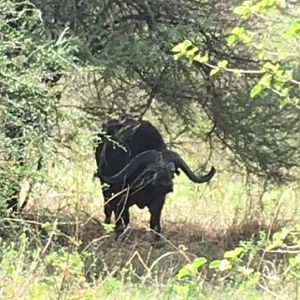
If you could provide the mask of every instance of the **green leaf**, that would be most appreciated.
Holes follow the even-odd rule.
[[[219,269],[220,271],[224,271],[232,269],[232,265],[231,264],[227,259],[223,259],[222,261],[221,259],[221,263]]]
[[[217,68],[214,68],[211,70],[209,75],[212,76],[213,76],[218,73],[221,69],[219,67],[215,67]]]
[[[263,49],[259,51],[258,56],[260,60],[264,60],[266,57],[266,51]]]
[[[221,260],[216,260],[212,261],[209,265],[209,268],[212,269],[219,269],[219,268],[221,264]]]
[[[207,263],[207,259],[204,257],[199,257],[195,259],[192,264],[198,269],[203,266],[203,265]]]
[[[193,60],[198,62],[201,63],[207,63],[209,61],[209,57],[207,55],[201,56],[199,55],[201,54],[199,54],[195,56]]]
[[[300,19],[295,20],[291,25],[290,25],[288,29],[288,33],[287,33],[289,38],[296,38],[300,36]]]
[[[268,73],[265,73],[263,77],[260,80],[258,84],[259,85],[260,85],[266,88],[269,88],[271,84],[272,79],[272,75]]]
[[[231,32],[231,34],[236,36],[236,38],[238,38],[242,36],[245,32],[246,31],[244,27],[236,26],[238,27],[234,27]]]
[[[254,33],[250,31],[246,31],[244,35],[242,37],[242,39],[241,39],[244,44],[248,44],[254,39],[252,38],[256,35]]]
[[[259,12],[265,11],[275,7],[279,4],[279,1],[277,0],[263,0],[259,2],[255,5],[255,9]]]
[[[191,41],[186,39],[186,40],[183,41],[183,46],[185,49],[185,51],[188,47],[192,46],[192,42]]]
[[[273,249],[277,248],[283,245],[283,242],[281,241],[274,241],[265,249],[268,251],[269,251]]]
[[[238,40],[236,35],[235,34],[231,34],[227,39],[227,44],[228,46],[232,46],[236,44]]]
[[[252,12],[251,11],[251,7],[246,5],[244,5],[242,6],[237,7],[234,9],[234,13],[240,16],[245,19],[251,17]],[[250,1],[245,1],[248,2]]]
[[[184,53],[178,52],[180,53],[177,53],[173,56],[175,61],[178,60],[183,56],[184,56]]]
[[[228,61],[227,60],[223,60],[219,62],[218,63],[218,67],[224,69],[227,67],[228,63]]]
[[[270,245],[268,245],[267,250],[269,251],[275,248],[277,248],[283,245],[284,243],[284,241],[290,232],[290,229],[286,228],[283,228],[283,229],[279,231],[274,233],[272,239],[272,241]],[[285,100],[282,100],[280,104],[280,106],[281,110],[284,106],[288,104],[289,103]]]
[[[282,97],[288,97],[290,92],[290,88],[287,87],[287,88],[280,89],[282,90],[280,92]]]
[[[270,62],[268,62],[264,64],[262,70],[266,72],[266,71],[270,71],[274,73],[276,73],[280,68],[281,67],[277,64],[273,64]]]
[[[103,223],[102,226],[103,226],[105,231],[107,232],[105,233],[110,233],[114,231],[115,225],[116,224],[107,224]]]
[[[187,58],[192,59],[190,60],[194,60],[194,58],[196,55],[196,53],[200,50],[196,47],[191,48],[193,49],[187,51],[186,54]]]
[[[190,267],[189,269],[186,265],[185,267],[181,268],[178,273],[177,277],[180,279],[181,279],[190,275],[191,273]]]
[[[255,35],[254,32],[247,30],[243,27],[239,26],[232,28],[231,34],[227,40],[227,43],[230,45],[235,44],[239,41],[240,41],[246,44],[251,42],[253,39]]]
[[[179,53],[183,52],[185,49],[183,43],[180,43],[178,44],[171,49],[172,52]]]
[[[300,254],[298,254],[298,255],[294,257],[290,257],[289,259],[289,263],[291,267],[295,267],[300,265]]]
[[[201,268],[205,263],[206,265],[207,259],[204,257],[198,257],[200,258],[196,258],[192,263],[188,264],[179,270],[177,277],[180,279],[187,276],[193,275],[198,273],[200,267]]]
[[[231,263],[226,259],[222,259],[224,260],[215,260],[210,263],[209,266],[210,269],[218,269],[220,271],[225,271],[231,269],[232,267]]]
[[[290,232],[290,229],[286,228],[283,228],[283,229],[273,234],[273,240],[276,241],[283,241],[285,238],[286,240],[286,238]]]
[[[233,250],[227,251],[224,253],[224,258],[231,259],[235,259],[239,257],[240,255],[244,253],[244,248],[240,247],[238,247]]]
[[[256,85],[252,87],[250,94],[250,97],[253,98],[260,94],[264,89],[264,87],[262,85],[258,84],[256,84]]]

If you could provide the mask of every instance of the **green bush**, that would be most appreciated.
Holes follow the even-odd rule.
[[[6,0],[0,2],[0,95],[1,99],[0,104],[0,206],[3,210],[7,205],[15,209],[21,184],[24,179],[33,180],[37,178],[37,172],[41,167],[48,154],[54,151],[55,129],[61,116],[57,109],[61,93],[58,82],[72,65],[73,61],[72,53],[75,49],[70,46],[67,30],[63,31],[58,39],[54,41],[50,41],[42,19],[41,12],[29,2],[22,2],[18,4],[14,1]]]

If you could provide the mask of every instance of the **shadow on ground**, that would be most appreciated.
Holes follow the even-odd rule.
[[[229,227],[220,232],[206,229],[204,225],[199,224],[177,223],[165,221],[163,234],[159,243],[154,243],[153,233],[148,230],[148,224],[141,222],[132,224],[133,228],[128,228],[121,240],[115,241],[113,232],[109,233],[99,221],[86,215],[81,216],[69,214],[53,214],[45,213],[39,215],[27,213],[23,215],[22,222],[26,224],[32,243],[36,243],[39,247],[48,245],[50,251],[64,247],[69,251],[77,251],[82,254],[85,262],[85,268],[87,277],[92,279],[106,276],[109,274],[113,276],[129,271],[139,279],[156,278],[156,282],[165,282],[177,273],[180,268],[197,257],[205,256],[209,261],[222,258],[224,251],[235,248],[241,240],[257,239],[260,231],[271,232],[279,227],[271,229],[267,226],[256,221]],[[20,222],[20,218],[9,218],[9,224]],[[5,240],[5,229],[0,234]]]

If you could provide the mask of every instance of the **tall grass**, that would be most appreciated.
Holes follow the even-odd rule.
[[[207,299],[298,299],[300,271],[300,237],[298,229],[290,226],[300,223],[299,202],[300,187],[297,183],[282,187],[265,187],[254,181],[251,185],[247,176],[229,169],[226,160],[216,153],[212,160],[216,162],[217,174],[209,184],[196,185],[188,181],[184,174],[176,178],[174,192],[168,196],[162,215],[163,228],[162,241],[159,246],[153,244],[149,226],[149,215],[147,211],[131,208],[131,224],[122,240],[116,242],[110,228],[102,227],[103,205],[99,181],[93,179],[95,164],[90,144],[84,143],[86,149],[78,148],[58,156],[54,164],[48,166],[47,180],[35,186],[30,199],[30,204],[22,216],[13,216],[1,220],[1,238],[0,299]],[[193,167],[205,162],[185,152],[184,156]],[[244,250],[235,257],[230,256],[237,247]],[[206,261],[202,267],[197,266],[198,257]],[[285,232],[279,228],[290,228]],[[184,275],[178,276],[181,269]]]

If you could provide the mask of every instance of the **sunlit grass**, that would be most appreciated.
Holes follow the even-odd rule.
[[[175,179],[174,192],[168,195],[162,216],[163,232],[161,249],[153,247],[151,234],[149,230],[149,213],[136,207],[131,208],[131,223],[123,241],[115,241],[112,233],[106,232],[100,223],[103,219],[103,202],[99,180],[92,178],[96,168],[92,150],[73,152],[72,158],[58,156],[54,164],[48,167],[47,181],[36,185],[25,213],[25,236],[12,245],[1,244],[0,299],[84,299],[88,300],[99,299],[268,299],[296,299],[298,291],[294,281],[274,285],[270,275],[269,286],[242,287],[231,284],[227,285],[224,281],[213,282],[208,269],[204,269],[199,278],[188,281],[177,281],[176,276],[179,269],[197,257],[206,257],[209,261],[221,258],[224,252],[237,246],[239,241],[258,237],[259,230],[275,229],[283,225],[300,222],[299,205],[298,205],[300,190],[297,183],[281,187],[270,187],[266,192],[260,184],[246,185],[246,176],[225,168],[226,159],[215,159],[216,175],[209,184],[193,184],[183,173]],[[185,157],[193,169],[204,162],[185,153]],[[8,221],[15,226],[20,225],[23,221],[17,216]]]
[[[271,222],[274,217],[287,220],[296,218],[300,218],[300,210],[297,204],[300,188],[296,183],[283,187],[270,188],[265,192],[261,186],[254,184],[248,187],[245,183],[245,176],[234,172],[222,171],[222,161],[220,166],[216,166],[218,172],[209,184],[194,184],[181,172],[180,176],[176,176],[173,193],[168,194],[162,217],[163,221],[178,222],[193,224],[201,224],[212,229],[221,229],[240,222],[247,218],[253,217],[258,219],[263,218]],[[35,207],[59,208],[68,207],[72,209],[83,210],[102,220],[103,216],[103,202],[99,180],[93,177],[96,167],[92,152],[83,156],[78,154],[72,161],[64,159],[58,160],[53,166],[49,167],[48,174],[51,185],[47,186],[43,185],[39,187],[38,192],[35,197]],[[137,219],[145,222],[149,217],[146,210],[131,208],[133,220]],[[193,167],[193,158],[189,164]],[[45,201],[40,202],[41,196]]]

